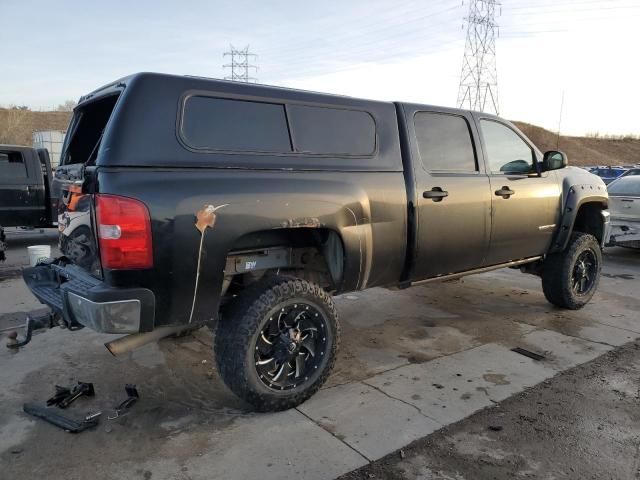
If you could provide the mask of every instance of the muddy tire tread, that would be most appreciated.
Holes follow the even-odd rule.
[[[330,295],[317,285],[298,278],[285,276],[271,276],[258,282],[241,293],[226,307],[215,334],[214,348],[217,367],[224,382],[234,393],[252,405],[259,411],[280,411],[295,407],[309,398],[323,385],[333,368],[339,343],[340,331],[336,309]],[[245,364],[251,344],[250,340],[256,334],[265,315],[275,306],[291,298],[293,296],[307,297],[326,308],[334,333],[334,339],[325,368],[313,384],[300,391],[293,391],[288,395],[263,394],[257,391],[247,373],[250,366]]]
[[[562,308],[576,310],[585,306],[592,297],[598,286],[602,264],[602,254],[597,240],[593,235],[575,231],[570,238],[568,246],[565,251],[549,255],[544,262],[542,273],[542,286],[545,297],[552,304]],[[570,283],[571,271],[576,258],[578,254],[588,248],[592,248],[596,253],[598,260],[598,270],[595,282],[589,294],[585,296],[578,296],[573,293]]]

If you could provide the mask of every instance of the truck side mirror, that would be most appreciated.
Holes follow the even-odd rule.
[[[548,151],[544,153],[542,164],[542,171],[547,171],[560,169],[566,167],[568,163],[568,159],[565,153],[560,151]]]

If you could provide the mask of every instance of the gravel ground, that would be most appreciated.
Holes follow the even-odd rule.
[[[640,479],[640,343],[632,342],[582,366],[578,366],[496,405],[413,443],[407,447],[367,466],[343,476],[341,480],[371,479],[472,480],[525,478],[548,479]]]

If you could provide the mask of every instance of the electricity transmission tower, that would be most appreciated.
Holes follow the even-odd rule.
[[[457,107],[485,112],[499,113],[498,88],[496,65],[496,39],[498,35],[498,26],[495,21],[496,9],[500,4],[495,0],[470,0],[469,14],[467,18],[467,29],[465,49],[457,102]]]
[[[257,78],[249,76],[250,68],[257,72],[257,66],[250,63],[251,60],[255,60],[258,56],[249,52],[249,45],[239,50],[232,45],[230,45],[230,51],[223,54],[223,57],[231,56],[231,64],[223,65],[223,68],[231,68],[231,75],[224,78],[227,80],[246,82],[257,82]]]

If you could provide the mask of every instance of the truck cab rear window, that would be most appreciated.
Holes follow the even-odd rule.
[[[284,105],[225,99],[202,96],[191,96],[185,102],[181,131],[183,139],[187,145],[195,149],[237,151],[286,153],[292,151]]]
[[[0,179],[9,178],[27,178],[27,173],[26,166],[22,154],[19,152],[0,152]]]

